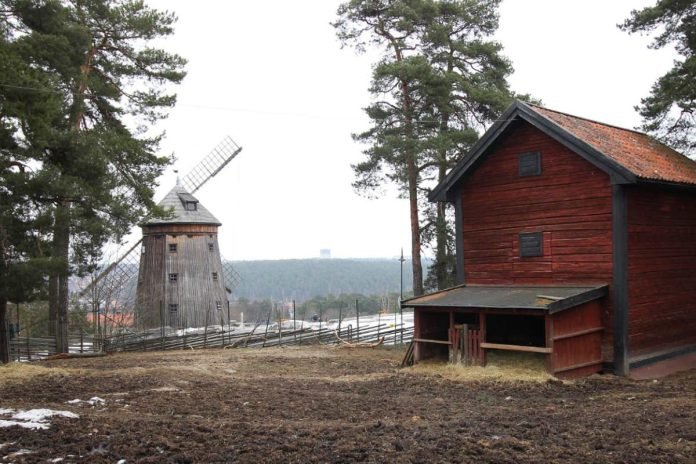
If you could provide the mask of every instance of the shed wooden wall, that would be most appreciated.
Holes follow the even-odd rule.
[[[641,186],[633,186],[628,191],[628,242],[629,257],[628,261],[629,303],[629,347],[632,356],[656,350],[696,344],[696,298],[694,294],[696,287],[696,194],[681,190]]]
[[[521,122],[506,135],[462,184],[464,269],[466,283],[489,284],[540,284],[612,282],[612,234],[611,221],[612,211],[611,188],[608,175],[526,122]],[[519,232],[543,232],[544,257],[519,258]],[[540,151],[542,171],[540,176],[520,177],[518,173],[518,154],[533,151]]]
[[[546,346],[553,349],[551,356],[551,372],[555,375],[566,378],[577,378],[601,371],[602,367],[602,354],[601,345],[603,330],[601,319],[602,300],[594,300],[552,315],[547,316],[550,323],[547,327],[547,338]]]
[[[463,246],[465,282],[473,284],[532,284],[613,283],[612,230],[612,190],[609,176],[586,160],[528,123],[520,122],[505,135],[499,138],[497,144],[461,184]],[[543,257],[519,258],[519,233],[543,231]],[[603,301],[602,324],[605,328],[603,339],[603,355],[605,362],[613,359],[611,297]],[[518,154],[539,151],[541,156],[541,175],[520,177],[518,169]]]

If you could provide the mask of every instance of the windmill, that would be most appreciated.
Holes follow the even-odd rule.
[[[169,218],[151,219],[140,225],[144,236],[123,255],[98,275],[82,293],[102,305],[102,309],[108,314],[110,307],[130,307],[134,309],[138,331],[159,327],[198,327],[225,321],[227,296],[239,282],[239,276],[229,263],[223,264],[218,245],[217,231],[221,223],[192,195],[213,178],[243,150],[228,135],[174,187],[158,205],[172,212]]]

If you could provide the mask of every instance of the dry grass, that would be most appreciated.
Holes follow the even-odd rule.
[[[487,357],[487,363],[486,367],[472,366],[466,366],[458,364],[450,364],[443,361],[429,361],[421,362],[408,369],[413,374],[438,374],[448,379],[462,381],[531,382],[544,383],[554,378],[546,371],[545,356],[540,354],[491,351]]]
[[[30,363],[22,363],[15,362],[4,365],[0,365],[0,384],[7,383],[19,383],[31,380],[37,377],[46,376],[63,377],[79,375],[85,375],[87,371],[83,369],[72,369],[52,367],[47,367]]]

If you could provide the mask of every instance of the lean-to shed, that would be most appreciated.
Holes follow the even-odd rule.
[[[696,163],[644,134],[516,101],[433,191],[430,200],[452,202],[455,210],[458,287],[404,301],[403,306],[415,309],[414,361],[458,350],[485,363],[485,352],[493,349],[544,352],[551,372],[559,376],[576,377],[611,368],[618,374],[627,375],[630,368],[695,349],[696,345]]]

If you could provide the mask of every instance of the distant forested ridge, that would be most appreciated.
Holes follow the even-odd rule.
[[[400,264],[398,258],[384,259],[307,259],[285,260],[243,261],[232,261],[233,266],[241,276],[241,282],[233,292],[235,297],[253,300],[270,299],[276,300],[293,299],[299,302],[318,296],[354,293],[366,295],[377,295],[389,292],[400,292]],[[406,260],[403,265],[404,294],[410,293],[412,288],[411,260]],[[424,268],[430,265],[430,261],[423,261]]]

